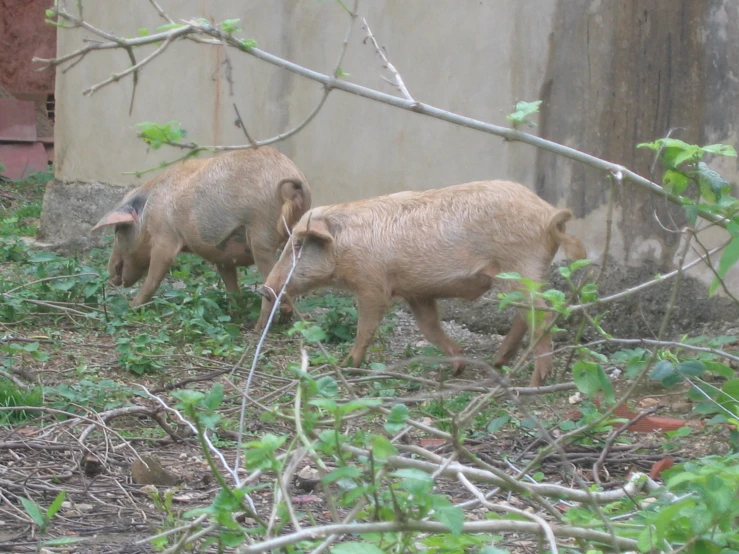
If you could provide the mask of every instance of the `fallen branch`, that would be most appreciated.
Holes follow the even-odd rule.
[[[283,548],[301,541],[322,539],[332,535],[340,535],[372,533],[420,532],[431,533],[449,533],[449,528],[444,524],[430,521],[402,522],[357,523],[328,525],[306,529],[249,546],[239,548],[235,551],[241,554],[255,554]],[[537,534],[543,532],[538,523],[507,520],[465,522],[462,527],[462,533],[496,533],[507,532]],[[600,531],[570,526],[552,526],[551,530],[556,537],[577,538],[613,546],[610,534]],[[633,550],[637,549],[637,541],[619,536],[615,541],[619,548]]]

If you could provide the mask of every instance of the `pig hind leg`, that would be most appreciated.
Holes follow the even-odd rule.
[[[514,318],[511,328],[507,334],[498,350],[494,364],[494,366],[498,368],[509,364],[512,359],[514,359],[520,347],[522,341],[528,329],[528,325],[524,316],[517,312]]]
[[[551,338],[549,332],[543,332],[550,326],[552,317],[550,312],[544,312],[545,316],[533,333],[532,341],[535,360],[535,367],[530,386],[540,386],[551,370],[552,365]],[[495,367],[501,367],[508,364],[514,358],[529,327],[527,320],[531,312],[527,309],[520,309],[515,316],[512,326],[498,350],[494,364]],[[545,308],[547,304],[541,299],[537,299],[534,304],[538,308]]]
[[[216,264],[216,267],[219,274],[224,283],[226,289],[229,293],[236,294],[240,292],[240,289],[238,283],[238,275],[236,266],[228,264]]]
[[[181,249],[181,245],[173,245],[163,242],[157,242],[152,246],[150,263],[147,276],[139,292],[131,303],[134,307],[142,305],[146,303],[151,299],[169,270],[175,258]]]
[[[354,345],[349,355],[344,362],[344,365],[358,367],[364,359],[366,352],[385,313],[390,306],[391,302],[391,296],[380,292],[373,294],[365,293],[358,297],[358,328]]]
[[[534,332],[533,341],[533,353],[535,357],[535,367],[530,384],[530,386],[535,387],[541,386],[551,370],[553,357],[550,333],[544,330],[550,327],[552,319],[552,312],[544,312],[545,316],[538,329]],[[536,302],[538,308],[544,308],[546,305],[543,300],[539,299]]]
[[[456,357],[461,354],[462,348],[445,333],[440,324],[439,316],[436,301],[432,298],[415,298],[407,300],[412,312],[422,332],[427,339],[441,349],[448,357]],[[453,362],[454,374],[455,376],[460,374],[464,368],[464,363],[458,359]]]

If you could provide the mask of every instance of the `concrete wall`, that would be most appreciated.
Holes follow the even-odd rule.
[[[738,54],[733,46],[739,37],[737,0],[634,0],[619,2],[584,0],[377,0],[363,2],[359,8],[417,100],[503,126],[516,100],[544,99],[539,132],[546,137],[649,173],[650,155],[633,147],[638,142],[653,140],[674,127],[686,127],[674,135],[689,141],[736,143]],[[96,52],[69,72],[57,74],[56,182],[47,193],[41,234],[63,240],[85,231],[129,185],[142,181],[122,172],[149,167],[179,154],[171,148],[148,152],[136,137],[135,122],[180,120],[193,140],[203,144],[246,143],[232,107],[236,103],[251,135],[262,140],[298,124],[311,110],[321,95],[321,86],[234,51],[227,52],[233,71],[233,85],[226,79],[226,53],[220,48],[179,42],[142,72],[132,113],[127,114],[133,86],[129,78],[84,98],[80,91],[127,66],[127,56],[121,52]],[[313,186],[315,206],[402,190],[437,187],[478,179],[505,178],[521,181],[555,204],[572,207],[579,219],[569,227],[583,238],[593,259],[602,254],[608,179],[597,171],[525,146],[334,91],[319,116],[301,133],[277,145],[303,169]],[[246,37],[256,39],[260,48],[325,73],[333,71],[349,18],[336,3],[311,0],[220,0],[162,0],[161,5],[176,19],[204,16],[214,21],[240,17]],[[622,263],[637,264],[649,258],[669,267],[678,247],[676,234],[663,231],[651,215],[656,211],[664,224],[680,219],[680,211],[626,184],[617,196],[613,256]],[[99,27],[130,36],[143,26],[153,30],[163,22],[146,1],[99,0],[85,4],[85,18]],[[352,82],[393,93],[393,88],[381,79],[382,65],[357,24],[343,66]],[[58,32],[58,52],[64,53],[80,47],[83,31]],[[730,179],[738,175],[735,159],[716,166]],[[739,272],[733,273],[733,284],[739,287]]]

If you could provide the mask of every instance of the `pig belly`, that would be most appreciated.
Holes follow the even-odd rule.
[[[215,245],[207,245],[201,243],[197,249],[192,247],[192,251],[207,260],[214,263],[227,265],[244,266],[250,266],[254,264],[254,259],[250,248],[243,232],[234,232],[224,240]]]
[[[490,276],[481,274],[447,279],[423,279],[423,275],[417,275],[412,278],[405,279],[401,276],[393,280],[393,295],[408,299],[421,297],[430,298],[460,298],[470,300],[477,299],[492,287],[493,280]]]

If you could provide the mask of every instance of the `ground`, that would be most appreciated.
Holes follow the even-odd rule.
[[[595,484],[594,466],[603,455],[597,479],[600,489],[617,492],[635,471],[659,475],[659,468],[709,455],[726,455],[738,446],[730,425],[690,390],[690,363],[703,365],[702,381],[720,388],[736,365],[737,345],[736,308],[721,300],[697,300],[697,284],[688,282],[688,302],[678,303],[667,337],[710,350],[703,352],[650,344],[617,345],[606,341],[581,350],[598,335],[590,328],[575,345],[576,319],[556,338],[556,390],[537,394],[526,388],[531,368],[524,359],[517,374],[505,373],[508,389],[482,403],[458,430],[459,414],[497,384],[491,365],[511,310],[497,314],[494,294],[468,308],[457,302],[446,303],[445,330],[464,346],[472,362],[459,378],[452,378],[438,351],[426,341],[401,303],[387,316],[362,368],[340,368],[335,364],[349,351],[357,315],[351,298],[318,292],[303,299],[298,308],[306,324],[277,323],[264,342],[249,385],[241,444],[252,443],[240,462],[242,479],[258,468],[250,495],[257,513],[268,519],[274,536],[295,531],[285,510],[272,511],[278,474],[289,477],[285,485],[296,520],[303,526],[326,524],[349,513],[354,504],[340,502],[342,481],[320,484],[319,478],[348,460],[322,451],[326,469],[310,455],[294,458],[294,467],[278,471],[254,454],[267,450],[267,436],[287,438],[275,452],[292,454],[307,434],[320,443],[319,435],[338,425],[350,448],[381,444],[371,436],[392,437],[401,458],[422,460],[437,457],[512,477],[539,456],[538,462],[525,473],[524,482],[580,487]],[[127,301],[135,291],[113,289],[98,275],[105,269],[105,250],[69,257],[38,250],[17,236],[33,234],[43,179],[21,184],[6,183],[0,188],[4,222],[0,228],[0,397],[6,406],[28,406],[0,411],[0,552],[33,552],[43,540],[77,539],[71,546],[46,545],[71,552],[147,552],[173,545],[177,531],[153,544],[145,539],[187,524],[186,512],[211,505],[221,488],[209,462],[225,473],[217,459],[209,461],[198,438],[174,411],[190,416],[187,406],[196,406],[197,421],[210,426],[212,443],[232,468],[238,449],[242,396],[261,337],[251,329],[259,298],[249,292],[260,277],[252,270],[242,280],[247,300],[229,300],[211,267],[192,256],[183,256],[150,305],[139,311],[128,310]],[[666,308],[667,287],[660,285],[639,300],[613,307],[601,325],[617,338],[652,339]],[[589,429],[560,442],[561,452],[543,453],[546,433],[556,439],[597,420],[609,406],[607,388],[597,377],[603,374],[619,399],[645,367],[652,349],[658,350],[655,369],[628,398],[628,406]],[[460,479],[444,474],[435,478],[433,493],[463,507],[466,522],[490,520],[491,508],[481,504]],[[513,552],[535,552],[540,547],[534,534],[496,533],[495,547]],[[491,496],[491,502],[531,511],[531,500],[504,489]],[[331,422],[331,401],[358,398],[357,410]],[[641,411],[650,409],[663,419],[641,419],[642,432],[618,430]],[[47,509],[62,490],[66,495],[58,512],[47,520],[32,505]],[[608,294],[626,280],[613,268],[601,294]],[[387,489],[401,496],[402,479],[374,493],[379,506]],[[575,503],[552,500],[565,519]],[[235,508],[239,525],[254,527],[254,521]],[[427,542],[428,552],[458,552],[447,542],[447,550]],[[183,389],[201,392],[205,399],[182,396]],[[617,515],[634,507],[607,505]],[[491,483],[475,482],[483,493],[493,490]],[[299,430],[293,417],[298,412],[307,430]],[[405,414],[396,428],[391,425],[396,414]],[[562,547],[576,547],[569,539],[562,539]],[[360,456],[353,467],[367,467]],[[679,375],[667,367],[687,368]],[[301,349],[308,356],[301,367]]]

